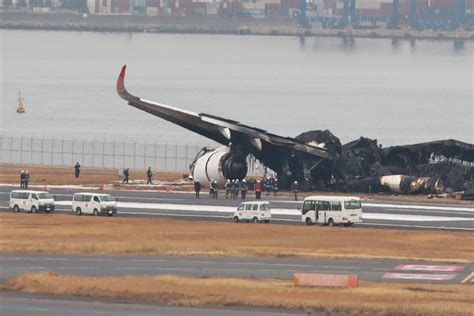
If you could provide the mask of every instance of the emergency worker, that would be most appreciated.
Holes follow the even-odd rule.
[[[273,188],[274,196],[277,196],[278,190],[278,179],[276,178],[274,178],[273,183]]]
[[[259,181],[261,180],[257,180],[255,185],[255,189],[256,199],[258,199],[258,201],[261,197],[262,183]]]
[[[295,182],[292,185],[292,190],[294,194],[294,199],[295,201],[299,198],[297,197],[299,190],[299,186],[297,181],[293,181]]]
[[[235,179],[232,179],[230,183],[230,193],[231,199],[235,199]]]
[[[74,167],[75,171],[75,177],[78,178],[79,178],[80,174],[80,167],[81,167],[79,163],[77,161]]]
[[[248,188],[247,184],[245,179],[243,179],[240,186],[241,196],[242,199],[245,199],[246,197],[246,195]]]
[[[27,170],[25,171],[24,182],[24,188],[27,189],[28,189],[28,186],[30,178],[29,171]]]
[[[218,192],[217,181],[214,179],[212,182],[213,193],[213,197],[214,199],[218,199]]]
[[[151,168],[152,167],[149,167],[146,173],[147,175],[147,179],[148,179],[146,184],[153,184],[152,181],[153,174]]]
[[[229,197],[231,186],[230,179],[227,179],[225,185],[224,184],[225,190],[225,199],[228,199]]]
[[[128,185],[129,181],[129,168],[127,168],[123,170],[123,182],[121,183],[127,183]]]
[[[240,181],[237,179],[235,179],[234,190],[234,199],[237,199],[239,197],[240,187]]]
[[[24,188],[25,178],[25,172],[23,169],[20,173],[20,188]]]
[[[196,198],[200,198],[200,195],[201,185],[198,179],[196,179],[194,183],[194,187],[196,196]]]

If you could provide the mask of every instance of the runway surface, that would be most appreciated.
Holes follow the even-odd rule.
[[[94,275],[115,275],[138,274],[147,275],[170,274],[190,276],[207,276],[291,279],[294,272],[307,272],[341,274],[357,274],[360,280],[392,282],[458,283],[474,271],[474,264],[459,264],[409,260],[377,259],[326,259],[270,258],[201,257],[141,256],[57,255],[43,254],[0,254],[0,281],[25,272],[52,271],[65,274]],[[29,296],[23,293],[0,292],[0,315],[24,315],[171,315],[292,315],[285,311],[233,309],[191,308],[170,307],[142,304],[127,304],[120,302],[101,302],[64,297],[53,297]],[[363,201],[364,222],[353,227],[370,227],[474,231],[474,205],[456,205],[437,203],[420,203],[414,204],[378,201]],[[193,193],[119,190],[121,191],[106,191],[119,199],[119,216],[161,216],[197,220],[231,221],[231,216],[241,200],[210,199],[203,193],[201,199],[196,199]],[[264,200],[270,200],[272,207],[272,223],[303,225],[297,206],[303,201],[293,201],[287,197],[262,196]],[[48,191],[56,196],[57,211],[73,215],[71,211],[72,195],[76,192],[98,190],[66,187],[50,187]],[[9,193],[17,187],[6,185],[0,187],[0,210],[8,212]]]
[[[150,256],[70,255],[29,254],[0,254],[0,280],[4,280],[10,277],[26,272],[53,271],[64,274],[93,275],[116,275],[139,274],[151,275],[164,274],[172,274],[188,276],[217,276],[228,277],[292,279],[294,272],[326,273],[331,274],[357,274],[359,279],[369,281],[408,281],[444,283],[458,283],[474,270],[474,264],[454,264],[415,260],[375,259],[332,259],[320,258],[316,259],[302,258],[267,258],[233,257],[183,256]]]
[[[474,231],[474,205],[464,205],[433,203],[404,203],[372,200],[363,202],[363,218],[364,222],[355,226],[390,227],[417,229],[429,229]],[[236,207],[240,204],[241,200],[211,199],[204,193],[200,199],[196,199],[193,193],[185,192],[129,191],[122,190],[118,191],[106,191],[119,199],[119,216],[166,216],[180,218],[229,221]],[[294,201],[287,197],[279,196],[265,196],[261,199],[270,201],[272,206],[272,222],[290,224],[303,225],[300,213],[297,208],[303,201]],[[48,191],[56,196],[57,211],[71,213],[71,202],[73,193],[81,191],[98,191],[75,188],[61,187],[50,187]],[[0,186],[0,209],[8,211],[9,193],[17,187],[9,186]],[[252,200],[251,194],[247,200]]]
[[[46,295],[36,295],[14,292],[1,292],[0,299],[0,315],[5,316],[24,316],[28,315],[43,316],[72,316],[95,315],[130,316],[128,315],[153,316],[158,315],[165,316],[254,316],[301,315],[301,312],[283,311],[270,309],[228,308],[194,307],[190,308],[184,307],[172,307],[160,305],[144,304],[104,301],[95,301],[89,298],[65,297],[58,298],[58,297]],[[326,315],[321,312],[314,315]]]

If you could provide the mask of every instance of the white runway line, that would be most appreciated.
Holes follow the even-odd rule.
[[[466,267],[457,265],[456,266],[450,265],[398,265],[395,269],[395,270],[408,271],[421,271],[442,272],[452,272],[461,271]]]
[[[388,273],[384,274],[383,278],[390,279],[395,279],[416,280],[425,280],[444,281],[448,281],[453,279],[456,275],[457,274],[418,274],[398,273]]]
[[[211,212],[228,214],[230,216],[236,209],[236,207],[208,205],[193,205],[181,204],[159,203],[146,203],[124,202],[118,202],[119,209],[121,208],[132,209],[174,211],[178,212],[182,211],[205,212]],[[363,219],[394,221],[428,222],[451,221],[474,221],[474,217],[470,218],[462,217],[427,216],[420,215],[400,214],[371,213],[363,213]],[[299,211],[296,209],[288,209],[272,208],[272,214],[277,215],[289,215],[297,217],[301,216]],[[57,201],[55,205],[64,206],[72,206],[72,201]]]

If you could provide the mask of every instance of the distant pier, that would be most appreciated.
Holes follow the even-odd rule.
[[[474,40],[474,31],[442,31],[424,30],[420,31],[407,29],[353,29],[349,27],[344,29],[307,29],[298,27],[297,23],[290,19],[261,20],[255,19],[237,19],[217,17],[154,17],[126,15],[92,15],[52,13],[37,14],[22,12],[0,12],[0,29],[46,30],[69,31],[116,32],[178,33],[187,34],[230,34],[253,35],[288,36],[354,37],[372,38],[436,39]]]

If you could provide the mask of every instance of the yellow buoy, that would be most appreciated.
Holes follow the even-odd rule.
[[[23,105],[23,103],[24,99],[21,94],[21,91],[18,92],[17,107],[17,113],[25,113],[24,103]]]

